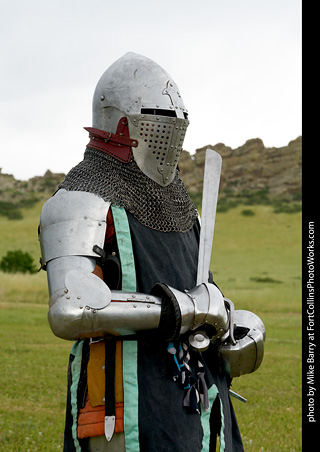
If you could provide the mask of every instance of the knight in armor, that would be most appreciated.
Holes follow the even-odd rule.
[[[241,452],[243,447],[233,407],[229,397],[229,387],[233,377],[257,370],[263,357],[264,326],[254,314],[235,310],[232,322],[230,306],[208,273],[208,283],[196,286],[200,227],[199,214],[179,176],[178,162],[188,124],[188,114],[176,84],[168,73],[152,60],[134,53],[127,53],[112,64],[101,77],[94,92],[92,127],[86,128],[90,139],[81,162],[71,169],[55,194],[45,204],[41,213],[39,234],[43,267],[47,272],[50,299],[48,318],[53,333],[60,338],[73,341],[69,362],[64,451],[131,452],[215,452],[218,436],[221,452]],[[210,339],[208,346],[200,351],[191,346],[190,335],[195,335],[200,327]]]

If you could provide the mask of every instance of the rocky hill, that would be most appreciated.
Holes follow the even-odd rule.
[[[213,146],[209,145],[199,149],[192,155],[184,150],[179,161],[180,175],[193,198],[199,200],[202,189],[205,154],[207,148],[215,149],[223,158],[220,190],[219,197],[240,198],[245,194],[263,193],[268,195],[268,199],[277,199],[298,200],[301,195],[302,178],[301,174],[302,156],[302,137],[298,137],[286,146],[279,148],[266,148],[260,138],[248,140],[242,147],[233,149],[220,143]],[[18,218],[17,209],[32,205],[40,199],[44,199],[53,194],[59,184],[64,179],[65,175],[61,173],[53,173],[49,170],[42,176],[37,176],[25,181],[16,180],[12,175],[2,173],[0,168],[0,214]]]
[[[181,156],[179,163],[182,178],[191,193],[201,192],[202,188],[204,162],[206,149],[211,148],[218,152],[222,157],[222,168],[220,194],[232,191],[236,194],[246,191],[255,191],[268,190],[270,197],[291,197],[301,192],[302,180],[301,172],[302,160],[302,136],[290,142],[287,146],[279,148],[266,148],[260,138],[248,140],[242,147],[232,149],[222,144],[217,144],[214,146],[209,145],[197,150],[194,155],[190,155],[188,152],[184,151]]]

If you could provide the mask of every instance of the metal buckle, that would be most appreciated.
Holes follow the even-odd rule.
[[[89,345],[90,343],[90,345],[96,343],[100,342],[104,340],[104,338],[94,338],[90,337]]]

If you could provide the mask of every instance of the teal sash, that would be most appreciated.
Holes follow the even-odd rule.
[[[202,452],[209,452],[210,442],[210,417],[211,409],[205,412],[203,411],[201,415],[201,420],[203,431],[203,435]],[[220,401],[221,427],[220,434],[220,445],[219,452],[225,452],[224,429],[224,423],[223,406],[221,400]],[[208,389],[208,395],[211,408],[215,400],[218,395],[218,387],[214,384]]]
[[[137,362],[137,341],[130,341],[123,340],[123,379],[124,401],[124,421],[125,443],[126,452],[139,452],[140,448],[139,443],[138,416],[138,385]],[[136,292],[136,277],[134,261],[129,225],[126,213],[123,208],[116,207],[112,207],[112,211],[121,263],[122,275],[122,290]]]

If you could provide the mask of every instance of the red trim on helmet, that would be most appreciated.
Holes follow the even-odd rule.
[[[90,141],[87,146],[101,151],[115,158],[124,163],[128,163],[131,159],[132,155],[132,147],[138,147],[138,141],[136,140],[130,139],[128,123],[128,119],[124,117],[120,119],[117,127],[116,134],[114,134],[90,127],[85,127],[83,128],[89,132]]]

